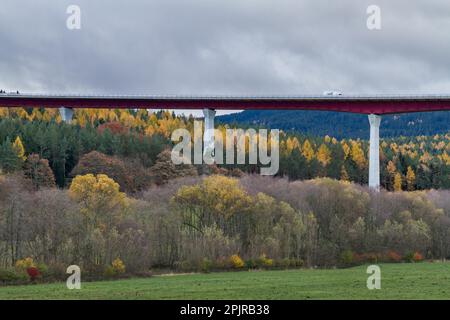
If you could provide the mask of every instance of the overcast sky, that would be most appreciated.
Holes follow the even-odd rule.
[[[450,0],[411,1],[407,0],[347,0],[331,1],[309,0],[90,0],[0,0],[0,88],[28,92],[116,94],[293,94],[319,94],[328,89],[354,94],[385,93],[450,93]],[[373,3],[381,8],[381,30],[369,30],[366,25],[367,7]],[[74,4],[81,8],[81,30],[70,30],[66,27],[67,7]]]

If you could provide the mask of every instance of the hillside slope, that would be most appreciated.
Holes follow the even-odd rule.
[[[367,116],[358,114],[342,113],[337,112],[290,110],[267,110],[261,111],[251,110],[247,110],[242,112],[218,117],[218,123],[238,124],[246,126],[257,126],[281,129],[287,131],[292,130],[312,135],[319,136],[329,135],[338,138],[368,138],[369,134],[369,127]],[[381,136],[386,137],[427,135],[433,135],[439,133],[444,133],[449,132],[450,112],[441,112],[417,113],[383,116],[380,132]]]

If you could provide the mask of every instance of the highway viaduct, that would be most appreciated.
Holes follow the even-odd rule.
[[[369,186],[378,191],[380,186],[379,131],[382,115],[419,112],[450,110],[450,95],[376,95],[372,96],[348,95],[329,96],[325,95],[311,96],[139,96],[111,95],[107,96],[93,95],[56,95],[34,94],[0,93],[0,107],[59,108],[63,121],[71,121],[74,108],[89,108],[160,109],[192,109],[203,110],[205,121],[204,143],[209,146],[214,140],[214,122],[215,110],[314,110],[331,111],[367,114],[369,119],[370,131],[369,172]]]

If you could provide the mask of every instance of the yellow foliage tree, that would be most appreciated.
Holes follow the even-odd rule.
[[[446,151],[442,154],[441,158],[444,163],[448,166],[450,165],[450,157]]]
[[[366,165],[366,159],[364,153],[364,152],[361,147],[360,143],[356,141],[352,141],[351,153],[351,157],[354,162],[356,163],[359,168],[364,168]]]
[[[34,107],[31,115],[31,120],[38,120],[38,121],[42,120],[42,114],[39,109],[35,108]]]
[[[394,177],[397,170],[397,169],[393,161],[389,161],[387,167],[386,167],[389,174],[393,177]]]
[[[429,154],[431,153],[425,151],[422,156],[421,156],[419,160],[420,160],[420,162],[424,164],[428,164],[432,161],[433,157],[433,156]]]
[[[13,144],[13,148],[19,159],[20,159],[23,161],[24,161],[28,158],[25,155],[25,149],[21,140],[19,136],[18,135],[14,143]]]
[[[319,148],[319,149],[317,153],[317,160],[321,163],[323,167],[326,167],[331,161],[331,153],[328,147],[324,144],[322,144]]]
[[[396,173],[394,179],[394,191],[402,191],[402,177],[400,173]]]
[[[309,162],[314,158],[315,154],[314,149],[313,149],[311,144],[308,139],[306,139],[303,144],[302,151],[303,156],[305,157],[308,162]]]
[[[112,220],[115,213],[122,214],[128,206],[128,200],[125,194],[119,191],[119,184],[117,183],[106,175],[102,174],[95,176],[91,174],[76,176],[73,180],[69,190],[69,195],[81,205],[81,211],[85,217],[96,225],[107,223],[109,226],[112,222]]]
[[[413,191],[415,188],[415,183],[416,177],[414,172],[410,165],[408,167],[406,177],[407,187],[408,191]]]
[[[343,141],[341,144],[342,144],[342,148],[344,152],[344,160],[347,159],[350,154],[351,149],[347,143]]]
[[[286,141],[286,149],[288,154],[291,154],[294,149],[299,148],[300,148],[300,144],[297,138],[295,137],[293,138],[288,138]]]
[[[116,274],[121,274],[125,273],[126,269],[125,265],[121,259],[120,258],[116,258],[112,263],[111,265],[113,269]]]
[[[177,205],[183,215],[185,225],[191,227],[189,230],[193,232],[201,231],[206,227],[215,224],[224,227],[229,220],[238,214],[247,213],[251,205],[252,199],[243,188],[237,179],[227,177],[218,175],[213,175],[204,179],[202,183],[197,185],[181,187],[173,198],[173,202]]]
[[[5,118],[9,116],[10,112],[9,113],[9,108],[0,107],[0,118]]]

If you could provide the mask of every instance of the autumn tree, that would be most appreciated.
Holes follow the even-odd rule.
[[[343,140],[341,143],[342,149],[344,153],[344,160],[346,160],[350,155],[351,149],[349,145]]]
[[[102,215],[106,215],[117,209],[121,210],[125,209],[127,202],[126,195],[119,190],[120,186],[114,180],[103,174],[93,175],[94,174],[78,175],[73,180],[69,189],[69,193],[71,197],[82,205],[82,213],[86,216],[91,216],[96,223],[103,218]]]
[[[387,174],[386,179],[388,180],[384,183],[386,183],[386,188],[389,190],[393,190],[394,188],[394,181],[397,170],[396,166],[392,160],[390,160],[387,165],[386,168]]]
[[[302,155],[306,158],[307,162],[309,162],[314,158],[315,154],[314,150],[311,144],[308,139],[306,139],[303,144],[302,149]]]
[[[406,177],[407,187],[408,191],[413,191],[415,188],[415,183],[416,177],[414,172],[410,165],[409,167],[408,165]]]
[[[402,191],[402,175],[398,172],[397,172],[394,177],[394,191]]]
[[[251,199],[239,183],[237,179],[217,175],[213,175],[203,179],[202,183],[197,185],[181,187],[173,199],[174,202],[183,213],[184,224],[195,231],[202,231],[205,227],[214,224],[218,225],[224,230],[226,234],[234,234],[240,230],[236,224],[238,220],[244,217],[239,214],[244,214],[249,208]]]
[[[117,231],[116,226],[119,222],[126,214],[129,205],[129,201],[125,194],[119,191],[120,187],[114,180],[103,174],[99,174],[95,176],[91,174],[80,176],[76,176],[73,180],[70,187],[69,192],[70,197],[80,205],[80,212],[83,217],[85,229],[85,234],[83,246],[83,250],[86,254],[85,258],[93,263],[100,262],[110,264],[113,258],[112,250],[115,240],[117,243]],[[104,246],[94,246],[92,242],[94,240],[99,244],[104,243]]]
[[[117,121],[112,121],[114,122],[108,122],[100,125],[97,129],[100,134],[103,134],[105,130],[111,130],[109,131],[113,134],[124,134],[129,133],[130,129],[130,128],[124,126],[124,125]]]
[[[40,155],[35,154],[31,154],[27,159],[24,165],[24,176],[30,179],[33,185],[36,189],[43,188],[52,188],[56,186],[55,182],[55,178],[53,173],[50,167],[47,159],[43,159],[38,156]]]
[[[317,159],[323,167],[326,167],[331,161],[331,153],[329,149],[325,144],[321,144],[321,145],[318,150],[317,155]]]
[[[156,163],[150,169],[150,174],[154,182],[158,185],[166,183],[170,180],[173,179],[186,176],[197,176],[198,174],[197,169],[193,165],[187,164],[180,164],[178,165],[174,164],[171,158],[171,151],[168,149],[166,149],[157,156]]]
[[[137,171],[129,170],[128,171],[124,161],[116,157],[106,155],[97,151],[93,151],[82,156],[78,163],[72,171],[71,176],[73,177],[81,175],[91,174],[96,175],[101,174],[105,174],[119,184],[122,191],[129,192],[135,192],[138,188],[133,183],[133,177],[135,172],[138,171],[139,167],[133,168]]]
[[[19,136],[17,136],[14,143],[13,144],[13,148],[17,156],[22,162],[26,160],[25,151],[25,149],[21,140]]]
[[[360,168],[361,169],[365,167],[367,163],[364,152],[362,148],[360,143],[356,141],[352,141],[351,148],[351,159],[355,162],[359,169]]]
[[[12,142],[8,139],[5,140],[3,144],[0,145],[0,167],[2,171],[7,173],[16,171],[20,169],[22,165],[22,161],[17,155],[16,151],[13,147]]]

